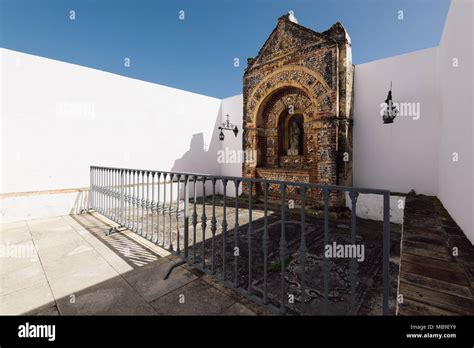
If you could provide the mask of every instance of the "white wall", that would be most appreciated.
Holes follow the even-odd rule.
[[[441,110],[440,144],[438,149],[439,157],[438,195],[444,206],[474,244],[474,209],[473,205],[474,199],[473,183],[474,179],[474,148],[473,137],[474,133],[473,110],[473,56],[473,26],[472,22],[474,17],[472,1],[468,0],[454,0],[451,5],[443,33],[439,49],[438,73],[440,77],[439,94],[439,106]],[[458,153],[458,162],[453,162],[453,152]],[[458,67],[453,66],[457,62],[453,59],[457,59]]]
[[[89,190],[68,190],[68,192],[41,192],[43,193],[12,195],[11,197],[0,199],[0,222],[5,223],[18,221],[27,219],[28,220],[60,216],[72,214],[79,214],[84,209],[88,208]]]
[[[57,192],[43,193],[49,190],[75,189],[89,186],[89,165],[118,167],[199,172],[220,175],[221,168],[216,159],[217,151],[221,145],[218,139],[217,126],[220,121],[221,100],[75,65],[0,48],[2,78],[0,130],[1,136],[0,219],[4,222],[66,214],[78,208],[78,194]],[[16,196],[4,193],[43,191],[39,193]]]
[[[228,113],[230,122],[237,126],[239,130],[238,136],[234,136],[230,131],[224,132],[226,138],[221,143],[222,156],[218,157],[219,161],[224,158],[224,162],[221,165],[221,176],[227,176],[242,177],[242,163],[244,159],[242,149],[243,119],[243,95],[238,95],[228,98],[222,100],[221,108],[222,122],[226,121],[226,116]],[[230,183],[227,187],[227,196],[235,197],[236,190],[234,184]],[[242,185],[240,185],[239,194],[242,192]],[[220,187],[219,192],[222,193],[222,187]]]
[[[356,216],[361,218],[379,221],[383,221],[383,196],[376,194],[359,194],[356,204]],[[390,223],[402,224],[403,222],[405,202],[406,198],[402,196],[390,195]],[[345,192],[346,207],[352,210],[352,203],[349,194]]]
[[[359,65],[355,67],[354,99],[353,158],[353,170],[354,186],[387,189],[396,192],[408,192],[413,188],[418,194],[437,195],[437,162],[439,142],[438,135],[440,121],[436,90],[436,77],[437,47]],[[410,117],[398,116],[392,124],[383,124],[379,106],[386,99],[391,80],[393,84],[392,90],[394,102],[420,103],[420,118],[415,120],[416,116]]]
[[[223,99],[221,106],[222,122],[226,121],[226,114],[229,114],[231,122],[238,126],[239,132],[236,138],[231,132],[225,132],[225,138],[222,142],[221,149],[229,154],[228,158],[230,161],[221,166],[221,175],[226,176],[235,176],[239,177],[242,176],[242,161],[236,162],[232,161],[232,159],[230,151],[242,151],[243,118],[243,95],[238,95],[229,98]]]
[[[407,192],[412,188],[418,193],[437,196],[470,240],[474,243],[474,184],[473,105],[473,27],[472,20],[474,16],[472,0],[452,0],[439,47],[419,51],[355,66],[354,134],[354,186],[384,188],[397,192]],[[390,80],[393,80],[393,96],[395,102],[419,102],[421,108],[420,120],[398,116],[393,124],[383,125],[379,115],[380,103],[385,99]],[[453,152],[458,154],[458,162],[453,161]],[[458,62],[458,67],[453,67],[454,57]]]
[[[202,172],[220,174],[220,167],[214,159],[215,153],[220,146],[216,133],[216,123],[220,117],[219,113],[220,99],[213,98],[70,64],[8,50],[1,48],[2,62],[3,102],[1,111],[2,127],[2,178],[0,192],[19,192],[84,187],[89,186],[89,168],[90,164],[119,167]],[[66,108],[77,107],[75,111]]]

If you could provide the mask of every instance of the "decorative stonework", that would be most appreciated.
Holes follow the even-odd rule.
[[[352,185],[352,110],[353,66],[351,62],[351,46],[349,37],[340,23],[336,23],[327,31],[319,33],[292,22],[287,15],[280,18],[277,25],[255,58],[248,59],[248,66],[244,75],[244,121],[243,150],[252,150],[257,154],[257,158],[246,161],[243,166],[244,177],[256,177],[279,180],[342,185],[348,186]],[[349,162],[342,160],[347,151]]]

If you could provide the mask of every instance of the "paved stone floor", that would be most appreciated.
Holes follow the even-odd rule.
[[[258,305],[190,266],[182,266],[176,269],[168,280],[163,280],[164,275],[172,263],[178,260],[160,246],[128,230],[106,235],[110,227],[109,222],[97,214],[84,214],[0,225],[1,243],[16,253],[0,259],[2,272],[0,291],[0,314],[115,314],[134,315],[213,314],[271,315],[270,311]],[[358,242],[364,241],[368,248],[366,257],[369,262],[364,262],[360,270],[357,303],[363,305],[356,311],[363,315],[381,315],[381,223],[361,219],[358,223]],[[308,250],[307,271],[312,272],[306,283],[307,296],[305,306],[307,314],[322,314],[322,279],[321,260],[314,256],[322,253],[322,221],[308,218],[306,229]],[[285,279],[296,299],[295,305],[289,305],[290,314],[300,314],[298,247],[301,228],[288,215],[289,223],[287,227],[288,248],[290,260]],[[349,281],[348,268],[344,260],[336,260],[332,267],[330,283],[331,314],[347,314]],[[280,292],[280,277],[274,263],[278,261],[278,242],[280,238],[279,215],[272,212],[269,222],[269,254],[268,294],[270,302],[277,306]],[[253,241],[253,290],[257,293],[262,291],[261,227],[262,223],[262,211],[254,210],[255,230]],[[190,258],[200,263],[204,245],[207,265],[211,265],[212,246],[210,232],[206,231],[206,244],[199,243],[193,248],[192,222],[190,225]],[[240,236],[241,260],[238,269],[240,286],[246,289],[248,285],[247,271],[248,255],[246,232]],[[398,274],[399,233],[393,225],[393,251],[392,298],[395,299]],[[226,251],[228,263],[226,277],[229,281],[234,279],[233,230],[229,228]],[[347,242],[349,237],[347,221],[345,223],[330,222],[331,237],[340,242]],[[222,271],[221,257],[222,238],[220,229],[216,236],[216,272]],[[238,213],[242,231],[247,231],[248,213],[244,209]],[[196,241],[203,239],[202,226],[197,226]],[[222,216],[222,207],[216,207],[216,214],[221,220]],[[233,226],[235,216],[229,216],[229,225]],[[395,314],[394,300],[391,305]],[[197,250],[197,259],[193,255]]]
[[[331,315],[380,315],[382,311],[382,238],[383,224],[379,221],[357,219],[357,243],[365,247],[365,261],[357,264],[355,307],[350,306],[352,284],[349,258],[334,258],[328,261],[328,306],[325,302],[323,257],[324,239],[324,220],[319,212],[307,211],[305,215],[305,240],[306,247],[304,288],[301,277],[301,208],[285,208],[285,253],[284,292],[294,297],[294,302],[287,301],[286,296],[282,297],[280,268],[281,262],[280,248],[281,242],[281,205],[271,201],[268,208],[267,269],[267,278],[264,274],[265,264],[263,239],[265,222],[263,204],[257,201],[252,208],[252,233],[249,239],[250,216],[246,199],[239,199],[237,211],[235,199],[227,197],[226,202],[227,209],[224,215],[223,196],[215,196],[215,209],[212,209],[212,197],[207,197],[204,203],[200,197],[195,204],[190,200],[188,215],[189,234],[188,238],[189,260],[199,265],[204,264],[207,270],[214,269],[217,276],[235,284],[242,289],[248,290],[250,281],[251,294],[262,300],[266,290],[268,302],[278,309],[283,301],[288,314]],[[184,205],[180,205],[179,216],[176,216],[176,201],[172,212],[160,210],[160,214],[136,206],[126,207],[124,214],[126,226],[150,240],[165,248],[184,249]],[[390,313],[395,315],[398,280],[401,225],[391,224],[390,233],[391,250],[390,265],[391,280],[390,289]],[[350,211],[336,213],[330,211],[328,243],[351,244]],[[107,208],[100,213],[116,221],[119,211],[113,203],[98,206]],[[214,216],[217,229],[215,239],[212,234],[212,223]],[[223,236],[221,227],[226,217],[227,231]],[[305,292],[304,305],[301,291],[303,287]],[[250,273],[248,267],[250,259],[252,268]],[[203,216],[207,222],[203,228]],[[239,255],[235,258],[236,247]]]
[[[402,244],[402,249],[399,293],[403,295],[403,303],[399,304],[398,315],[474,315],[474,248],[436,197],[408,195],[406,200]]]
[[[188,266],[178,267],[167,280],[163,280],[164,275],[176,258],[161,248],[129,231],[105,235],[109,225],[94,215],[87,214],[76,216],[68,216],[0,225],[0,240],[5,249],[0,261],[1,276],[0,289],[0,315],[36,314],[41,315],[214,315],[250,315],[271,313],[229,289],[222,287],[206,275]]]
[[[3,247],[0,259],[1,278],[0,285],[0,314],[79,315],[272,315],[269,311],[219,283],[195,268],[187,265],[178,267],[167,281],[162,278],[176,258],[164,249],[128,230],[106,235],[110,224],[98,214],[84,214],[6,224],[0,225],[0,242]],[[404,300],[396,309],[394,298],[397,289],[400,241],[400,225],[392,226],[391,270],[392,278],[391,313],[402,315],[433,315],[474,314],[474,248],[435,197],[407,196],[403,231],[399,288]],[[378,315],[381,309],[381,276],[379,268],[362,266],[359,271],[361,288],[358,315]],[[367,220],[358,220],[358,241],[368,245],[368,259],[379,260],[380,223]],[[309,219],[307,223],[308,249],[312,256],[319,254],[321,230],[316,227],[322,224],[318,221]],[[287,229],[289,250],[293,261],[289,262],[288,269],[298,269],[297,256],[298,237],[301,227],[290,222]],[[330,226],[331,234],[340,243],[345,242],[348,235],[348,222],[333,221]],[[198,253],[197,263],[203,260],[198,257],[205,246],[206,264],[210,264],[211,244],[207,242],[190,249],[191,259],[196,249]],[[309,314],[318,314],[321,284],[317,282],[306,284],[315,293],[313,310]],[[273,214],[269,221],[269,226],[276,223],[276,232],[269,228],[269,235],[275,234],[275,241],[279,240],[278,214]],[[298,294],[298,276],[289,272],[286,281],[297,286],[293,291]],[[268,276],[270,289],[274,281],[279,284],[278,272]],[[245,232],[246,211],[239,213],[241,228]],[[258,268],[253,274],[253,289],[258,291]],[[254,226],[256,231],[261,227],[261,212],[255,210],[255,217],[259,222]],[[307,262],[316,261],[314,279],[321,279],[317,261],[310,258]],[[245,233],[241,234],[242,252],[241,258],[245,256]],[[234,267],[229,263],[227,279],[232,279]],[[241,283],[245,285],[247,271],[243,267],[242,272]],[[201,241],[203,234],[198,225],[196,240]],[[233,231],[229,230],[229,245],[233,246]],[[233,226],[235,218],[229,216],[229,226]],[[346,274],[341,272],[341,284],[345,282]],[[459,251],[457,256],[452,255],[454,246]],[[252,241],[255,248],[261,241],[256,239]],[[223,245],[218,235],[216,245]],[[190,225],[190,242],[194,240]],[[299,308],[289,308],[297,314]],[[205,239],[211,238],[206,230]],[[222,212],[217,208],[218,218]],[[216,269],[223,266],[217,263]]]

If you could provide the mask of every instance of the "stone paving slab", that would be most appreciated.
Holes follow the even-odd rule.
[[[4,244],[14,244],[24,242],[22,241],[27,241],[31,239],[31,235],[28,226],[26,222],[18,222],[16,223],[0,224],[0,242]]]
[[[222,312],[221,311],[220,315],[233,316],[254,316],[257,314],[256,313],[252,311],[247,307],[246,307],[239,303],[235,303]]]
[[[59,299],[63,297],[68,297],[72,294],[75,294],[99,283],[118,277],[119,275],[112,267],[105,263],[98,266],[92,263],[88,263],[79,269],[75,269],[74,271],[65,273],[58,277],[51,277],[47,275],[51,289],[56,299]]]
[[[36,262],[14,270],[9,272],[4,272],[2,268],[2,273],[0,283],[0,296],[2,296],[18,290],[35,286],[45,282],[47,280],[40,262]]]
[[[157,315],[153,308],[122,278],[118,277],[86,288],[74,294],[74,297],[65,297],[56,302],[61,315]]]
[[[77,216],[69,216],[0,225],[0,239],[4,245],[18,244],[26,248],[30,252],[26,256],[0,258],[0,266],[2,270],[0,292],[0,315],[19,315],[23,314],[44,315],[158,315],[157,307],[165,314],[171,314],[176,307],[172,300],[174,294],[183,292],[187,293],[188,303],[182,307],[183,313],[191,315],[216,314],[229,315],[250,315],[255,313],[227,292],[220,291],[214,286],[200,279],[200,275],[186,267],[177,267],[166,281],[162,279],[170,265],[177,261],[169,252],[132,232],[127,230],[109,235],[104,234],[110,229],[110,224],[95,215],[85,214]],[[198,281],[202,286],[185,288],[187,285]]]
[[[200,279],[197,279],[180,288],[175,290],[151,303],[157,312],[162,315],[217,315],[221,314],[227,310],[235,303],[230,297],[226,296],[221,292],[207,283]]]
[[[151,267],[124,275],[124,276],[128,283],[132,285],[141,296],[150,302],[170,292],[183,287],[188,283],[198,278],[190,272],[182,268],[175,269],[170,277],[165,280],[163,279],[170,266],[171,262],[166,262],[159,264],[155,264]]]
[[[33,314],[39,316],[60,316],[59,311],[57,307],[57,305],[52,305],[48,307],[47,307],[42,310],[38,312],[31,313],[33,316]]]
[[[54,297],[47,281],[45,280],[34,285],[11,292],[5,295],[0,296],[0,315],[15,315],[27,313],[34,309],[35,310],[40,311],[54,302]]]
[[[2,271],[2,275],[17,271],[23,268],[31,266],[33,264],[40,263],[38,256],[37,251],[34,244],[32,240],[25,240],[25,241],[13,244],[5,244],[7,253],[12,253],[13,254],[6,257],[0,257],[0,268]]]

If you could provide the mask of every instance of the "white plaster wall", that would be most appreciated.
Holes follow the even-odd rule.
[[[360,218],[379,221],[383,221],[383,196],[375,194],[359,194],[356,205],[356,216]],[[390,223],[402,224],[404,215],[405,197],[402,196],[390,195]],[[345,194],[346,200],[346,207],[352,210],[351,200],[348,193]]]
[[[230,151],[242,151],[243,118],[243,95],[238,95],[228,98],[222,100],[221,108],[222,122],[226,121],[226,114],[230,115],[230,121],[238,126],[239,130],[237,137],[229,132],[225,132],[225,138],[221,145],[221,149],[225,151],[226,148],[230,155]],[[242,162],[234,162],[231,157],[230,161],[221,166],[221,175],[226,176],[233,176],[242,177]]]
[[[221,143],[221,150],[224,155],[217,159],[223,158],[225,162],[221,163],[221,175],[224,176],[242,177],[242,163],[243,159],[242,146],[243,122],[243,95],[238,95],[229,98],[223,99],[221,106],[221,120],[222,122],[226,121],[226,114],[229,114],[229,121],[238,126],[239,132],[236,138],[231,131],[224,131],[225,139]],[[235,185],[232,183],[227,186],[227,194],[232,197],[235,197]],[[240,184],[239,195],[241,192],[241,186]],[[222,193],[222,186],[219,191]]]
[[[438,135],[440,124],[439,108],[437,102],[437,80],[436,76],[437,48],[432,48],[355,66],[354,97],[353,160],[353,172],[354,186],[387,189],[396,192],[408,192],[413,188],[418,194],[437,195],[437,164],[439,141]],[[394,102],[412,102],[420,104],[420,117],[417,121],[412,117],[397,116],[393,124],[383,124],[379,106],[386,99],[390,84],[392,80]]]
[[[88,209],[88,197],[89,191],[80,191],[78,190],[73,192],[61,193],[21,195],[0,200],[0,222],[5,223],[13,222],[23,220],[39,219],[65,215],[74,214],[79,214],[82,209]]]
[[[439,159],[438,196],[445,207],[471,241],[474,244],[474,209],[473,205],[474,199],[473,183],[474,179],[474,148],[473,137],[474,133],[473,110],[473,61],[473,26],[472,22],[474,17],[472,1],[468,0],[453,0],[451,4],[441,41],[439,49],[439,60],[438,71],[440,78],[439,92],[440,98],[438,104],[442,112],[440,131]],[[453,162],[453,156],[454,151],[458,154],[458,162]],[[458,67],[453,67],[455,57],[458,62]]]
[[[213,98],[83,67],[4,49],[0,49],[2,60],[3,104],[1,109],[2,129],[2,178],[0,192],[19,192],[84,187],[89,186],[89,168],[91,164],[118,167],[201,172],[220,174],[220,167],[215,160],[215,153],[220,146],[216,132],[216,124],[219,119],[220,99]],[[72,111],[65,108],[70,106],[78,108]]]

